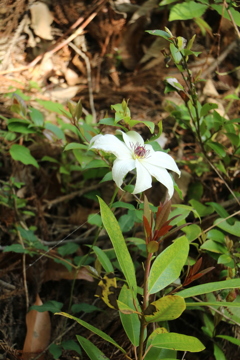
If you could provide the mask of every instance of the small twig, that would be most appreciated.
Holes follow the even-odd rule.
[[[47,208],[51,208],[51,206],[55,205],[64,201],[69,200],[77,196],[81,196],[86,193],[90,191],[95,190],[103,186],[103,183],[99,183],[101,184],[95,184],[86,188],[79,190],[78,190],[74,192],[57,198],[51,201],[49,201],[45,200],[46,204],[46,205],[43,206],[42,210],[44,210],[47,206]]]
[[[0,285],[5,288],[10,290],[14,290],[17,288],[15,286],[6,282],[2,280],[0,280]]]
[[[212,63],[201,75],[202,78],[205,78],[215,70],[219,65],[228,55],[234,48],[237,44],[237,41],[239,40],[236,40],[229,44],[229,45],[225,50],[217,59],[217,60]]]
[[[84,59],[86,66],[87,72],[87,76],[89,95],[89,101],[92,114],[93,118],[93,123],[96,123],[96,112],[94,104],[93,90],[92,86],[91,67],[89,59],[87,55],[79,48],[71,42],[70,41],[69,45],[76,53]]]
[[[230,318],[220,311],[209,305],[207,307],[212,310],[219,314],[227,320],[232,322],[239,326],[240,326],[240,323],[236,322],[234,319]],[[198,302],[204,302],[198,298],[194,296],[192,298],[194,299]]]
[[[27,284],[26,269],[26,255],[27,254],[23,253],[23,280],[25,292],[26,300],[26,307],[27,311],[29,307],[29,296]],[[17,233],[21,246],[22,244],[23,249],[25,249],[25,246],[21,235],[19,230],[17,228]]]
[[[227,2],[226,4],[226,0],[224,0],[223,4],[227,11],[233,25],[236,33],[239,39],[240,39],[240,33],[238,28],[233,17],[230,9],[229,8]]]
[[[10,44],[5,54],[4,58],[2,62],[2,70],[5,70],[9,65],[9,59],[11,55],[12,51],[18,40],[21,33],[22,32],[26,22],[27,16],[25,15],[22,19],[18,27],[15,32],[13,37],[10,42]]]
[[[56,45],[53,49],[49,50],[35,58],[29,65],[10,70],[0,71],[0,75],[8,74],[9,73],[20,72],[26,70],[33,67],[43,58],[46,53],[53,54],[60,50],[61,49],[66,45],[67,45],[79,35],[82,34],[83,30],[96,16],[98,12],[107,1],[108,0],[103,0],[101,4],[98,7],[79,27],[76,31],[65,40],[60,43],[60,44]],[[76,23],[80,24],[83,20],[82,16],[81,18],[78,19]]]
[[[65,335],[77,325],[78,324],[76,321],[62,333],[55,338],[43,351],[34,358],[31,360],[36,360],[43,356],[41,355],[45,353],[50,347],[51,345],[55,344],[60,340],[61,340],[64,335]],[[99,298],[93,301],[92,305],[95,305],[99,300]],[[79,318],[80,319],[82,319],[86,314],[87,313],[83,313]]]
[[[218,222],[207,229],[202,231],[204,232],[202,233],[207,233],[209,231],[213,228],[217,226],[223,222],[229,219],[230,218],[231,218],[239,214],[240,214],[240,210],[238,210],[238,211],[227,217]]]

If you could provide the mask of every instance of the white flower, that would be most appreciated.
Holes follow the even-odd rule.
[[[100,150],[114,154],[116,158],[113,164],[112,173],[113,179],[119,188],[123,185],[123,180],[127,173],[136,168],[136,182],[133,194],[139,193],[148,189],[152,186],[152,180],[151,176],[153,176],[168,189],[169,197],[172,197],[174,190],[173,180],[166,169],[174,171],[180,176],[180,171],[172,157],[166,153],[159,151],[154,151],[151,145],[147,144],[145,145],[142,137],[136,131],[130,131],[126,133],[120,131],[122,134],[124,142],[120,141],[116,136],[110,134],[102,135],[98,135],[92,138],[90,142],[90,148]]]

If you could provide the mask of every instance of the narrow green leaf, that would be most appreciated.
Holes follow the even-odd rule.
[[[152,35],[159,36],[167,40],[169,40],[171,38],[170,34],[164,31],[160,30],[146,30],[146,32]]]
[[[216,360],[227,360],[224,353],[216,343],[212,344],[214,345],[214,355]]]
[[[84,321],[73,316],[64,312],[59,312],[61,313],[55,313],[55,315],[59,315],[64,316],[71,319],[76,321],[81,325],[99,336],[102,338],[115,346],[121,351],[125,354],[126,352],[122,347],[115,342],[112,338],[102,331]]]
[[[235,288],[239,288],[240,286],[240,279],[229,279],[231,280],[227,280],[209,283],[196,286],[178,292],[178,295],[184,298],[186,298],[208,293],[225,289]]]
[[[133,313],[131,314],[125,314],[121,312],[119,312],[120,318],[124,329],[129,339],[134,346],[138,346],[139,345],[140,325],[140,321],[138,315]],[[119,301],[125,304],[131,309],[134,311],[136,311],[134,304],[138,304],[138,299],[134,296],[133,292],[124,285],[121,290],[121,291],[119,295]],[[141,311],[140,306],[138,310],[139,311]],[[119,307],[120,309],[121,307],[121,303]]]
[[[235,338],[231,336],[223,335],[218,335],[215,337],[221,338],[227,340],[232,343],[236,345],[240,346],[240,339]]]
[[[163,334],[159,334],[153,339],[152,344],[153,347],[158,347],[167,349],[171,349],[181,351],[197,352],[201,351],[205,349],[204,345],[196,338],[191,336],[184,335],[176,333],[161,333]]]
[[[51,300],[48,301],[41,305],[32,305],[30,308],[30,310],[35,310],[39,312],[42,312],[49,311],[53,313],[55,313],[59,311],[61,311],[61,309],[63,305],[63,303],[57,301]]]
[[[26,165],[32,165],[36,167],[37,168],[39,168],[39,166],[36,160],[31,154],[29,149],[24,146],[16,144],[15,144],[11,146],[10,150],[10,154],[13,159],[17,161],[19,161]]]
[[[92,249],[95,253],[99,261],[106,272],[107,273],[114,272],[114,270],[111,262],[106,254],[103,250],[96,246],[92,246]]]
[[[67,144],[65,148],[64,147],[64,151],[66,151],[74,149],[82,149],[87,150],[88,148],[88,146],[83,144],[77,143],[73,143],[75,142]]]
[[[170,284],[179,277],[182,269],[186,261],[188,255],[189,249],[189,244],[188,240],[185,235],[176,240],[173,244],[166,248],[163,252],[158,255],[153,264],[150,271],[148,288],[149,294],[153,294],[159,291],[164,288]]]
[[[186,302],[186,306],[189,307],[209,306],[228,307],[240,307],[240,302],[216,302],[210,301],[208,302]]]
[[[77,335],[76,334],[77,339],[81,346],[84,350],[88,356],[91,360],[110,360],[90,341],[81,336]]]
[[[112,212],[103,200],[99,197],[100,208],[103,224],[109,236],[114,248],[119,264],[124,275],[127,281],[129,288],[134,290],[135,295],[137,292],[137,285],[136,280],[135,271],[132,259],[130,255],[118,223],[115,217]]]

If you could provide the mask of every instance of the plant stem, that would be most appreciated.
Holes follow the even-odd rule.
[[[145,328],[147,327],[147,323],[145,321],[143,314],[145,309],[147,308],[149,300],[148,287],[148,281],[150,269],[152,255],[154,255],[152,253],[148,253],[148,254],[145,265],[144,281],[143,290],[143,299],[142,312],[141,323],[139,341],[138,356],[138,360],[142,360],[143,358],[143,354],[144,336]]]

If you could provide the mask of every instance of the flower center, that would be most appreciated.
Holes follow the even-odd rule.
[[[134,154],[135,155],[133,155],[135,159],[142,159],[147,157],[149,153],[149,150],[146,150],[145,146],[143,146],[138,143],[134,144],[131,144],[132,149],[133,147]]]

